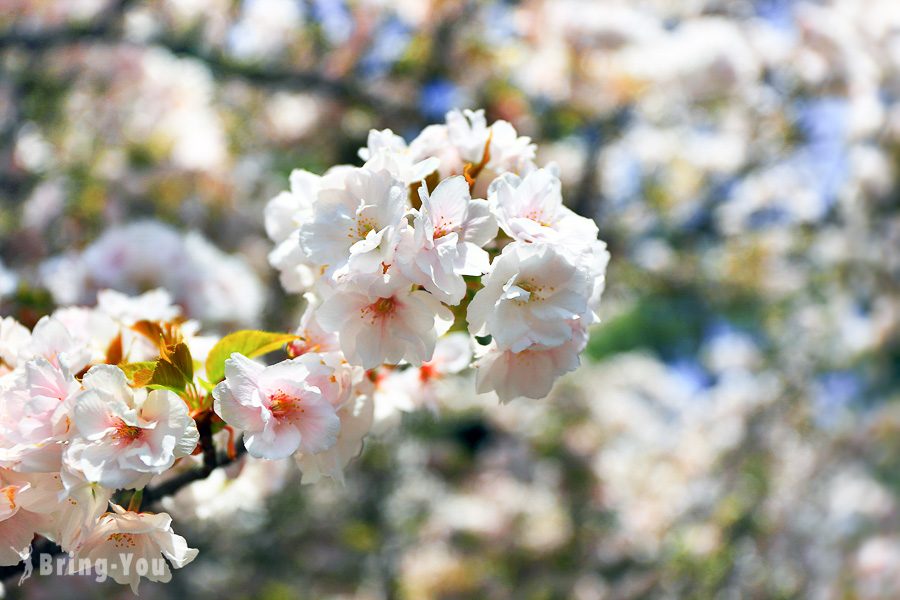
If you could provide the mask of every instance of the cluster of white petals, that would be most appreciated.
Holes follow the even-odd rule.
[[[488,125],[482,110],[449,111],[445,123],[428,126],[410,142],[388,130],[370,132],[366,147],[358,151],[364,166],[339,165],[319,176],[298,169],[290,175],[290,189],[273,198],[266,209],[266,230],[277,245],[269,257],[287,291],[305,293],[310,302],[305,318],[351,364],[370,370],[385,366],[379,385],[433,360],[437,340],[449,332],[468,332],[469,356],[476,357],[478,391],[494,391],[503,402],[517,397],[544,398],[558,377],[578,366],[603,288],[608,253],[593,221],[578,215],[563,204],[560,180],[553,165],[541,169],[534,161],[537,148],[504,120]],[[307,343],[298,352],[317,346]]]
[[[564,207],[556,170],[535,165],[535,146],[503,120],[488,126],[482,111],[452,111],[444,124],[429,126],[410,144],[390,131],[373,131],[360,153],[364,166],[336,166],[321,176],[296,170],[287,190],[270,201],[265,214],[266,229],[276,245],[269,256],[288,292],[303,292],[307,306],[295,333],[240,330],[219,338],[200,335],[198,322],[185,319],[167,291],[156,289],[134,297],[110,290],[96,290],[96,307],[62,306],[28,328],[10,317],[0,321],[0,523],[0,566],[29,560],[36,535],[52,540],[71,556],[91,563],[118,558],[168,561],[156,569],[110,571],[112,578],[137,590],[141,577],[168,582],[171,571],[192,561],[198,552],[172,530],[169,513],[140,512],[144,488],[151,490],[149,510],[160,500],[178,516],[224,517],[241,507],[253,510],[286,479],[278,462],[296,463],[306,484],[326,478],[343,483],[345,466],[361,452],[366,436],[395,424],[402,413],[420,408],[437,409],[449,383],[474,367],[478,392],[495,391],[500,400],[546,397],[558,377],[577,367],[602,290],[608,254],[593,222]],[[98,284],[94,272],[127,282],[160,276],[193,301],[203,301],[208,291],[204,280],[177,282],[178,268],[153,274],[148,254],[171,251],[173,260],[194,243],[150,222],[111,231],[66,267]],[[191,486],[170,484],[192,469],[199,475]],[[244,501],[226,501],[228,488],[249,490]],[[288,358],[267,363],[257,357],[282,349]],[[224,313],[211,321],[229,321]]]
[[[40,319],[31,330],[9,316],[0,321],[0,498],[0,565],[12,565],[29,558],[35,534],[53,541],[73,557],[95,561],[102,557],[115,557],[126,548],[132,550],[131,559],[164,556],[176,569],[191,561],[196,554],[181,537],[172,532],[170,515],[133,512],[110,502],[118,490],[140,489],[153,479],[169,471],[177,461],[194,453],[200,434],[184,400],[172,390],[136,386],[119,365],[140,364],[157,353],[151,340],[137,332],[136,323],[180,319],[180,310],[165,291],[155,290],[134,298],[108,290],[102,290],[97,308],[66,307]],[[162,572],[110,571],[110,576],[137,589],[141,575],[164,582],[172,576],[167,565]],[[181,322],[181,336],[197,348],[208,346],[194,321]]]

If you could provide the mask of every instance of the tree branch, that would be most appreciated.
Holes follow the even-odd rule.
[[[371,93],[348,79],[332,79],[316,71],[299,71],[268,64],[256,64],[235,60],[219,49],[204,48],[200,43],[184,38],[162,35],[140,42],[125,40],[121,34],[121,19],[135,0],[120,0],[100,18],[88,25],[68,25],[56,28],[30,31],[13,29],[0,33],[0,49],[21,48],[35,52],[87,42],[119,45],[156,46],[167,50],[176,56],[193,59],[204,63],[217,78],[239,79],[255,86],[294,90],[311,90],[342,102],[367,107],[389,118],[413,119],[417,124],[422,116],[416,105],[390,99]]]
[[[143,496],[143,504],[149,507],[161,500],[162,498],[176,494],[180,490],[194,482],[204,479],[217,467],[225,467],[239,460],[247,452],[243,442],[237,442],[235,450],[235,454],[233,458],[223,451],[215,453],[215,466],[209,467],[209,463],[205,459],[203,468],[187,471],[179,474],[154,487],[144,489]],[[58,555],[63,553],[62,549],[56,544],[45,538],[39,538],[33,544],[32,556],[43,554]],[[0,566],[0,582],[8,581],[20,576],[25,570],[25,561],[16,565],[6,566]]]
[[[33,51],[38,51],[64,45],[69,45],[81,41],[102,38],[113,35],[120,26],[121,18],[130,7],[135,4],[135,0],[119,0],[95,20],[85,25],[73,24],[51,29],[37,30],[29,30],[12,28],[0,34],[0,49],[15,47],[22,48]]]

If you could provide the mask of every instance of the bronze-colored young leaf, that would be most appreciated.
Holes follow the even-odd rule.
[[[167,352],[167,358],[184,376],[185,380],[189,382],[193,380],[194,369],[192,356],[188,347],[185,343],[180,342]]]
[[[106,353],[106,364],[116,365],[123,361],[123,345],[121,332],[119,333],[108,346]]]
[[[156,365],[157,361],[141,361],[143,362],[121,363],[118,365],[135,387],[142,387],[147,385],[151,381]]]
[[[165,359],[159,359],[156,364],[151,380],[147,383],[147,387],[168,389],[180,394],[183,393],[186,386],[190,381],[180,369],[172,363]]]

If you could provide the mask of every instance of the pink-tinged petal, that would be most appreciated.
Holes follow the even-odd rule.
[[[348,319],[358,319],[363,306],[368,303],[366,298],[360,294],[350,293],[339,293],[329,298],[317,308],[316,317],[320,325],[327,331],[340,331]]]
[[[454,176],[443,180],[431,194],[430,198],[423,200],[423,209],[427,207],[436,232],[448,232],[462,226],[468,203],[471,199],[468,184],[463,176]]]
[[[165,420],[160,420],[156,432],[172,434],[175,438],[175,446],[173,451],[176,458],[191,455],[199,440],[199,433],[195,423],[183,401],[173,394],[174,400],[169,398],[169,412]],[[155,395],[152,391],[150,396]]]
[[[94,365],[83,377],[82,384],[85,389],[95,390],[103,392],[111,396],[123,400],[130,405],[133,394],[128,384],[127,379],[123,371],[117,367],[112,365]]]
[[[302,416],[293,422],[301,434],[300,449],[305,453],[315,454],[327,450],[336,444],[341,427],[341,422],[333,406],[322,398],[314,401],[303,399],[300,404],[303,410]]]
[[[286,392],[290,391],[285,386],[292,388],[304,381],[308,378],[310,372],[304,361],[296,360],[286,360],[269,367],[259,376],[259,384],[264,393],[270,394],[276,391],[281,390]]]
[[[297,451],[301,441],[301,434],[293,424],[277,424],[262,432],[255,432],[246,436],[245,443],[248,453],[256,458],[275,459],[285,458]]]
[[[162,554],[177,568],[181,568],[194,560],[198,554],[198,550],[193,548],[189,548],[184,537],[171,533],[167,534],[163,533],[154,535],[153,538],[158,545]]]
[[[355,353],[347,357],[353,362],[358,362],[364,369],[371,369],[385,362],[398,362],[402,356],[402,350],[399,358],[392,357],[398,353],[392,350],[392,329],[380,323],[371,330],[355,337]]]
[[[467,242],[471,243],[479,247],[482,247],[495,238],[498,231],[498,224],[496,219],[490,210],[489,204],[485,200],[475,199],[468,204],[468,209],[466,219],[463,230],[463,239]]]
[[[215,387],[213,391],[214,403],[214,411],[228,424],[241,429],[252,431],[257,431],[262,429],[264,425],[262,414],[263,408],[260,404],[256,406],[239,402],[227,379]]]
[[[187,406],[182,399],[172,392],[165,390],[155,390],[150,392],[147,399],[142,406],[141,415],[143,420],[155,422],[156,426],[150,434],[151,439],[157,439],[161,436],[170,436],[174,439],[173,447],[169,450],[177,457],[189,455],[194,449],[199,439],[199,434],[194,421],[190,416]]]
[[[83,473],[87,481],[100,484],[111,489],[123,488],[132,479],[133,473],[122,473],[116,466],[117,448],[102,441],[90,442],[76,441],[70,444],[65,456],[65,462],[68,467]]]
[[[225,360],[225,379],[240,401],[247,404],[252,404],[251,398],[258,389],[257,383],[259,375],[263,372],[265,366],[238,353],[232,353],[229,359]]]
[[[109,407],[94,390],[86,390],[77,396],[73,409],[73,420],[79,434],[86,439],[91,441],[101,439],[109,433],[114,426],[114,417],[110,412]]]
[[[0,522],[0,566],[9,566],[17,564],[31,555],[31,543],[37,530],[42,527],[42,518],[26,511],[20,511],[10,518]]]

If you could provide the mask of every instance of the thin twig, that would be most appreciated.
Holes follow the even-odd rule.
[[[183,488],[198,480],[206,479],[215,467],[209,469],[205,464],[203,468],[190,470],[179,474],[154,487],[144,489],[142,501],[144,506],[150,507],[163,498],[175,494]],[[58,555],[63,553],[63,549],[48,539],[40,538],[33,545],[32,556],[41,554]],[[215,460],[218,467],[224,467],[237,461],[246,453],[246,447],[240,442],[236,444],[234,458],[230,457],[227,452],[221,451],[216,454]],[[0,566],[0,582],[9,581],[20,576],[25,570],[25,562],[21,562],[16,565],[8,566]]]

